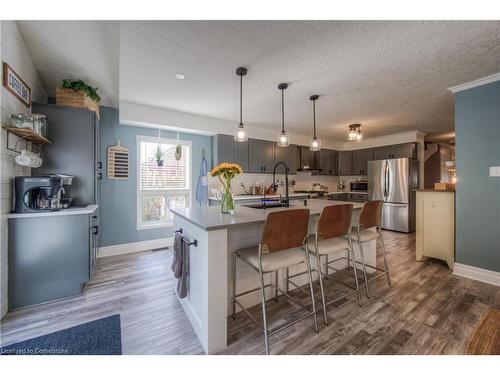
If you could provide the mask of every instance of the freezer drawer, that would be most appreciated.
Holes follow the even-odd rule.
[[[383,229],[386,229],[408,233],[414,230],[409,225],[410,220],[409,219],[410,213],[409,209],[409,205],[405,204],[389,203],[384,203],[382,211],[382,221],[381,225]]]

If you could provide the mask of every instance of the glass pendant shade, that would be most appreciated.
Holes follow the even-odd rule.
[[[281,132],[278,137],[277,147],[288,147],[290,143],[289,140],[289,136],[285,132]]]
[[[234,137],[235,141],[240,142],[244,142],[248,140],[247,134],[243,124],[240,124],[236,129]]]

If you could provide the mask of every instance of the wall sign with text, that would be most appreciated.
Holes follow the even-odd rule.
[[[8,64],[4,62],[3,65],[3,86],[15,96],[24,104],[28,107],[32,106],[31,105],[31,89],[26,83]]]

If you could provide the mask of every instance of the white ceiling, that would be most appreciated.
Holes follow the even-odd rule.
[[[311,133],[311,104],[308,98],[312,93],[321,95],[317,103],[318,129],[320,136],[344,141],[349,123],[362,122],[365,136],[376,136],[412,130],[440,133],[453,131],[453,96],[446,88],[500,71],[500,21],[404,21],[390,22],[368,21],[122,21],[117,32],[116,22],[88,21],[75,22],[27,21],[19,24],[49,95],[60,79],[68,75],[83,77],[99,87],[105,104],[116,104],[118,100],[150,105],[234,122],[238,120],[238,78],[234,73],[239,65],[250,69],[244,80],[244,123],[280,128],[280,95],[277,84],[287,81],[290,85],[286,93],[286,127],[296,133]],[[175,78],[177,71],[186,74],[187,78],[182,81]],[[119,96],[117,73],[119,64]]]
[[[309,133],[311,125],[311,104],[308,99],[311,94],[318,94],[317,111],[320,136],[345,139],[348,123],[361,122],[366,136],[376,136],[403,131],[420,129],[429,132],[444,132],[453,129],[453,96],[446,88],[500,71],[500,22],[445,22],[241,21],[121,22],[120,77],[120,99],[227,120],[238,121],[238,78],[235,74],[236,67],[245,66],[250,70],[244,80],[244,123],[278,127],[280,122],[280,96],[277,83],[290,82],[286,95],[286,124],[296,132]],[[177,71],[188,76],[183,82],[174,78]]]
[[[41,79],[49,96],[55,96],[55,87],[60,86],[63,78],[80,78],[92,86],[97,87],[103,105],[118,106],[119,100],[118,82],[119,72],[119,21],[17,21]]]

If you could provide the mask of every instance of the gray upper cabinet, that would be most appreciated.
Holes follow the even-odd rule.
[[[352,175],[352,151],[338,151],[337,157],[338,163],[337,161],[338,175]]]
[[[415,159],[417,158],[416,151],[416,144],[414,143],[409,143],[405,144],[393,145],[393,158],[410,158]]]
[[[415,159],[417,158],[416,151],[416,143],[407,143],[405,144],[401,144],[374,148],[374,160],[378,160],[398,158],[410,158]]]
[[[212,158],[214,166],[223,162],[238,163],[242,167],[244,172],[248,172],[249,168],[249,149],[248,142],[235,142],[233,136],[218,134],[212,137]]]
[[[255,139],[248,139],[249,155],[249,172],[262,173],[271,173],[274,166],[275,154],[275,143],[270,141],[261,140]]]
[[[233,147],[234,162],[240,165],[245,173],[249,171],[249,146],[248,142],[239,142],[233,141],[234,144]]]
[[[319,151],[319,168],[321,171],[317,174],[326,175],[337,175],[337,151],[327,149],[323,149]]]
[[[367,149],[363,149],[357,150],[352,151],[352,175],[366,175],[368,170],[368,161],[373,160],[373,151],[372,147]]]
[[[299,146],[299,169],[303,170],[307,170],[314,169],[317,167],[316,152],[311,151],[309,147],[305,146]]]
[[[283,162],[287,165],[289,173],[297,173],[298,145],[290,145],[287,147],[280,147],[274,146],[276,147],[275,152],[275,162]]]
[[[385,146],[381,147],[377,147],[373,149],[374,159],[375,160],[382,160],[391,158],[392,153],[393,149],[392,146]]]

